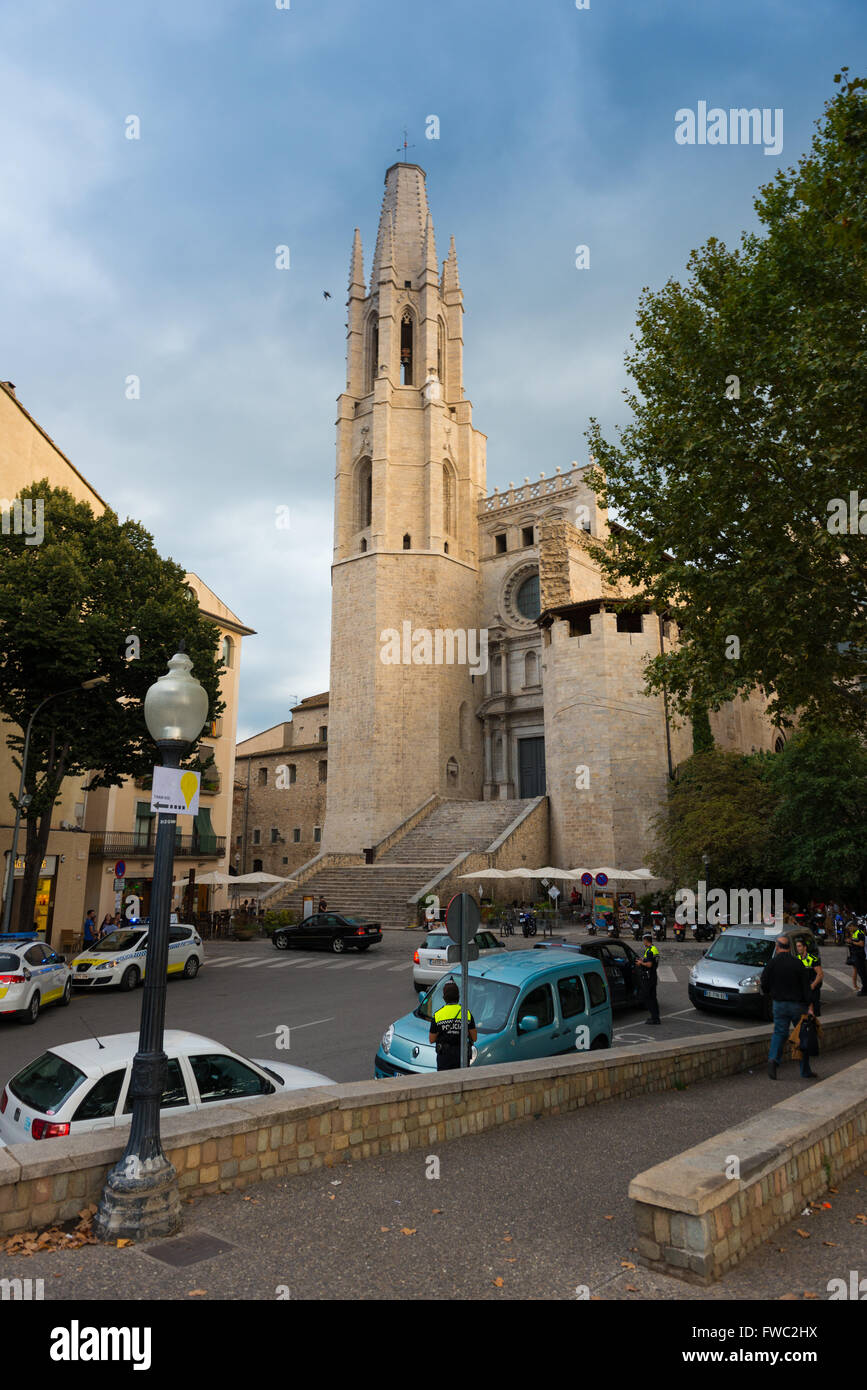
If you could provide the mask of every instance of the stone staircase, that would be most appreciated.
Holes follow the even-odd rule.
[[[300,913],[304,896],[324,897],[330,910],[382,923],[383,929],[402,929],[415,924],[416,912],[408,903],[427,883],[462,854],[486,850],[531,803],[524,800],[496,801],[449,801],[441,804],[425,819],[394,844],[372,865],[325,866],[306,880],[301,889],[291,889],[268,900],[268,909],[288,908]]]

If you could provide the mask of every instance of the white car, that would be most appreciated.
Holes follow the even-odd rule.
[[[20,941],[11,940],[0,943],[0,1014],[11,1014],[28,1023],[35,1023],[43,1006],[49,1003],[69,1005],[71,994],[71,976],[65,958],[41,941],[32,939]]]
[[[138,1034],[131,1032],[54,1046],[19,1071],[6,1085],[0,1097],[0,1141],[8,1145],[117,1127],[130,1123],[133,1105],[129,1090],[132,1061],[138,1047]],[[247,1059],[212,1039],[180,1030],[167,1030],[163,1041],[169,1069],[160,1109],[164,1112],[190,1113],[221,1104],[310,1087],[336,1084],[331,1078],[306,1069],[279,1062]]]
[[[71,965],[73,987],[94,989],[116,986],[131,991],[142,982],[145,973],[148,924],[144,922],[119,928],[75,957]],[[172,923],[169,928],[168,975],[181,975],[189,979],[194,978],[205,961],[202,940],[194,926]]]
[[[447,932],[443,927],[429,932],[414,953],[413,960],[413,985],[419,993],[425,992],[441,978],[450,968],[448,960],[448,949],[452,942]],[[506,950],[505,944],[489,931],[482,929],[476,932],[474,939],[481,958]]]

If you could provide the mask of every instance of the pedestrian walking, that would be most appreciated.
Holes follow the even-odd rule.
[[[99,930],[99,938],[100,940],[109,934],[113,929],[114,924],[113,919],[110,913],[106,913]]]
[[[857,992],[859,997],[867,996],[867,953],[865,953],[865,930],[856,919],[849,923],[848,933],[849,959],[853,967],[853,982],[856,973],[861,987]]]
[[[327,903],[323,895],[319,898],[318,909],[319,912],[325,912],[327,908]]]
[[[788,936],[780,936],[776,942],[775,954],[762,970],[761,983],[762,993],[772,996],[774,1028],[771,1039],[768,1063],[768,1075],[776,1080],[778,1067],[782,1061],[784,1043],[792,1028],[806,1012],[815,1017],[811,997],[811,974],[792,953]],[[803,1051],[800,1058],[800,1075],[805,1079],[816,1075],[811,1071],[809,1058]]]
[[[820,994],[823,978],[823,970],[818,950],[808,951],[806,942],[800,936],[795,942],[797,957],[801,964],[807,970],[811,984],[811,1001],[817,1019],[821,1012],[821,1003]]]
[[[443,986],[443,1005],[435,1012],[430,1025],[429,1040],[436,1047],[437,1071],[461,1068],[460,1047],[462,1010],[458,985],[452,980],[448,980]],[[468,1044],[474,1044],[477,1038],[477,1029],[471,1012],[467,1009],[467,1032]],[[469,1066],[469,1054],[462,1065]]]
[[[649,1017],[645,1020],[646,1024],[656,1026],[660,1024],[660,1019],[657,995],[657,980],[659,961],[659,952],[653,942],[652,932],[647,931],[643,934],[644,954],[636,963],[642,969],[641,984],[641,1001],[649,1008]]]

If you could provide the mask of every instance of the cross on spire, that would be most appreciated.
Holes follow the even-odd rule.
[[[402,145],[396,149],[399,154],[403,150],[403,162],[407,163],[406,154],[406,150],[409,148],[415,148],[415,145],[409,145],[407,142],[407,131],[404,127],[404,140]]]

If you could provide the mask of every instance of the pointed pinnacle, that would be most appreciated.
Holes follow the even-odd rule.
[[[349,286],[350,292],[355,288],[360,289],[363,295],[365,284],[364,280],[362,243],[359,229],[355,228],[350,267]]]
[[[450,237],[450,245],[448,257],[443,266],[442,289],[443,294],[447,294],[452,291],[460,292],[460,285],[454,237]]]
[[[383,280],[385,270],[393,271],[395,267],[395,237],[394,218],[392,213],[385,222],[381,254],[379,279]]]
[[[433,220],[429,211],[426,221],[423,252],[424,254],[425,270],[433,273],[434,277],[438,279],[438,265]]]

